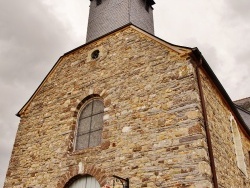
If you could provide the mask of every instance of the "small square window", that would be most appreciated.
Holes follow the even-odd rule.
[[[145,8],[147,12],[149,12],[150,6],[146,1],[146,3]]]
[[[102,2],[102,0],[96,0],[96,4],[97,6],[101,4]]]
[[[152,5],[156,4],[155,3],[154,0],[144,0],[145,4],[145,8],[147,12],[151,11],[149,10],[152,9]]]

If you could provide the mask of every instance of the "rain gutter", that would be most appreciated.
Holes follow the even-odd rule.
[[[204,95],[203,90],[201,79],[200,71],[199,70],[203,63],[203,62],[202,58],[198,59],[196,58],[198,57],[194,57],[196,61],[196,65],[195,69],[197,77],[199,92],[200,98],[201,100],[202,112],[204,120],[204,123],[207,140],[208,152],[210,160],[210,163],[212,174],[213,183],[215,188],[218,188],[218,184],[216,171],[215,162],[212,143],[211,138],[211,136],[209,128],[207,112],[206,107],[205,99]]]

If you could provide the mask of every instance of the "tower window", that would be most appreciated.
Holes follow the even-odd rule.
[[[102,2],[102,0],[96,0],[96,4],[97,6],[101,4]]]
[[[155,4],[154,0],[144,0],[145,4],[145,8],[147,11],[148,13],[150,9],[151,8],[153,7],[151,6]]]
[[[147,0],[145,4],[145,9],[146,9],[148,13],[149,11],[150,5]]]
[[[75,150],[79,150],[83,149],[97,146],[101,143],[102,129],[103,124],[104,106],[103,101],[99,98],[94,97],[84,103],[80,111],[78,118],[78,124],[76,137]]]

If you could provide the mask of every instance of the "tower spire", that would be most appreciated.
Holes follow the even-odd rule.
[[[95,39],[115,30],[130,23],[154,35],[153,13],[153,9],[152,5],[155,4],[154,0],[91,0],[90,7],[89,17],[88,24],[87,37],[86,41],[89,42]]]

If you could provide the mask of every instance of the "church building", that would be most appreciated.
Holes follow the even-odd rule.
[[[154,0],[91,0],[87,36],[87,43],[62,55],[31,97],[17,114],[20,121],[5,181],[4,188],[209,188],[250,187],[250,109],[243,107],[250,99],[239,100],[234,104],[201,53],[198,48],[193,48],[171,44],[154,35],[153,12]]]

